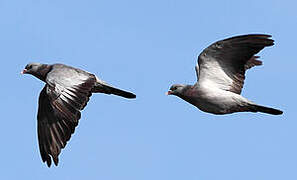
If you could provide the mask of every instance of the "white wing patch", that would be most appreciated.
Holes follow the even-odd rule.
[[[232,86],[233,81],[224,71],[217,61],[207,61],[207,63],[204,63],[201,68],[200,66],[199,79],[199,84],[202,86],[214,87],[225,90],[229,90]]]

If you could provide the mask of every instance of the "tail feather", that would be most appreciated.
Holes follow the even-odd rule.
[[[112,87],[108,87],[109,91],[110,89],[110,94],[112,94],[120,96],[127,98],[136,98],[136,95],[130,92],[129,92],[122,90]]]
[[[109,85],[100,83],[98,83],[93,87],[92,92],[97,93],[113,94],[116,95],[123,97],[133,99],[131,98],[136,98],[136,95],[130,92],[129,92],[115,88]]]
[[[249,107],[251,107],[250,111],[255,112],[261,112],[270,114],[275,115],[279,115],[283,114],[283,111],[276,109],[263,106],[259,105],[252,105]]]

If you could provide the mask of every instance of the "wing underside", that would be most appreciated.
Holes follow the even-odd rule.
[[[274,41],[270,39],[271,35],[254,34],[252,35],[248,35],[238,36],[219,41],[213,44],[208,47],[199,55],[198,60],[198,64],[199,68],[196,68],[196,73],[198,76],[198,84],[202,84],[219,88],[225,90],[240,94],[244,83],[245,75],[245,71],[253,66],[257,66],[262,64],[262,62],[258,60],[259,56],[253,56],[265,47],[274,45]]]

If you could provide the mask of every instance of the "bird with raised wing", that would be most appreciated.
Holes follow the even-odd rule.
[[[237,36],[215,42],[205,49],[202,52],[198,57],[198,63],[195,68],[197,77],[197,82],[193,85],[188,85],[176,84],[172,85],[167,93],[169,95],[175,95],[195,106],[202,111],[214,114],[228,114],[236,112],[260,112],[275,115],[279,115],[283,113],[281,110],[276,109],[259,105],[247,99],[240,95],[242,90],[245,78],[245,71],[253,67],[262,65],[262,61],[259,60],[259,56],[254,56],[265,47],[274,45],[274,40],[270,39],[271,35],[259,34],[251,34],[249,35],[245,35]]]
[[[80,111],[86,106],[92,93],[99,93],[112,94],[124,97],[125,98],[134,98],[137,96],[132,93],[121,90],[114,87],[101,80],[93,74],[80,69],[61,64],[52,64],[54,65],[35,63],[29,63],[21,73],[24,74],[30,74],[45,82],[46,83],[39,96],[39,102],[37,118],[37,127],[39,147],[42,161],[47,163],[50,168],[52,159],[57,167],[59,158],[58,157],[62,149],[65,147],[71,136],[74,132],[81,115]]]

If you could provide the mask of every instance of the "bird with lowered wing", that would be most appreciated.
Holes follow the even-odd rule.
[[[39,147],[42,161],[47,163],[49,168],[53,159],[55,165],[57,166],[59,161],[58,157],[62,149],[65,147],[71,136],[74,132],[79,120],[82,117],[80,112],[86,106],[92,93],[99,93],[112,94],[126,98],[137,98],[134,94],[114,87],[101,80],[95,75],[80,69],[62,64],[53,64],[53,65],[37,63],[29,63],[21,73],[24,74],[30,74],[45,82],[46,83],[39,96],[39,101],[37,119],[37,127]]]

